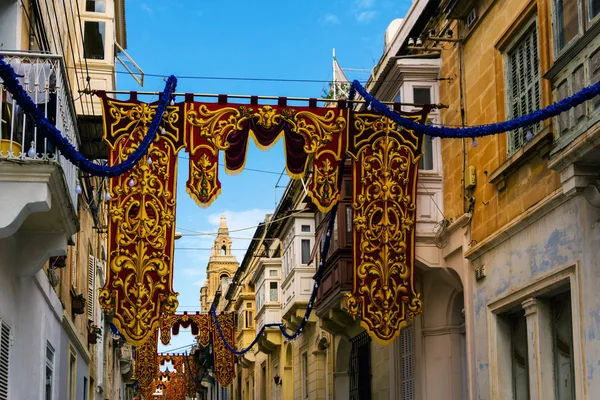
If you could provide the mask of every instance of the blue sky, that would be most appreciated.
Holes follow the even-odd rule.
[[[342,68],[364,69],[370,72],[346,71],[348,78],[366,81],[371,70],[382,55],[384,31],[393,19],[403,17],[411,4],[410,0],[395,1],[379,0],[346,0],[330,1],[304,0],[270,1],[126,0],[126,11],[128,43],[127,52],[146,73],[182,76],[303,79],[328,81],[332,75],[332,49],[336,48],[336,56]],[[178,183],[177,227],[203,232],[216,232],[221,214],[226,214],[230,230],[256,226],[268,212],[272,212],[284,189],[275,186],[284,167],[282,142],[268,151],[260,151],[250,144],[246,168],[274,172],[270,174],[248,171],[229,177],[221,167],[222,194],[208,209],[199,208],[186,194],[187,166],[186,153],[180,155]],[[180,248],[211,248],[212,238],[204,236],[186,236],[176,242],[174,288],[179,294],[179,312],[199,310],[199,289],[206,277],[205,273],[209,250],[185,250]],[[311,97],[320,97],[325,82],[303,83],[192,79],[179,78],[177,91],[212,93]],[[235,253],[240,262],[249,241],[242,239],[253,236],[254,229],[232,233]],[[193,342],[191,334],[183,332],[173,337],[170,347],[161,346],[161,351],[180,348]],[[117,76],[117,88],[124,90],[141,90],[138,84],[124,73]],[[146,77],[143,90],[161,90],[164,84],[161,78]],[[278,186],[284,186],[288,181],[285,173]]]

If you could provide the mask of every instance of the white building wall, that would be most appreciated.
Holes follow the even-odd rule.
[[[62,391],[66,384],[64,357],[64,337],[62,327],[62,306],[44,271],[40,270],[34,276],[20,278],[15,276],[19,261],[15,259],[15,249],[11,238],[0,240],[0,310],[0,318],[10,326],[12,341],[10,352],[9,381],[10,399],[43,399],[45,378],[46,342],[50,343],[55,350],[54,365],[54,398],[58,399],[67,398]],[[87,364],[85,372],[87,375]]]
[[[494,315],[489,309],[496,304],[513,301],[520,302],[519,293],[527,291],[528,286],[536,284],[541,287],[560,271],[573,272],[570,283],[573,318],[573,344],[575,355],[575,381],[577,398],[583,398],[583,391],[592,394],[593,399],[600,391],[600,296],[597,291],[600,286],[600,210],[590,206],[582,196],[577,196],[553,209],[540,219],[473,261],[475,267],[484,265],[487,275],[484,279],[473,284],[476,346],[476,398],[490,398],[491,393],[499,391],[498,382],[502,381],[502,368],[493,357],[495,342],[493,338],[498,333],[493,331]]]

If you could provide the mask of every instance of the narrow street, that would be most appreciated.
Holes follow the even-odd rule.
[[[600,398],[600,73],[600,0],[349,0],[329,2],[215,2],[139,0],[0,0],[0,400],[477,400],[484,399],[579,400]]]

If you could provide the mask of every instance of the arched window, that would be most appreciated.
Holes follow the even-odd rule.
[[[220,275],[220,279],[221,285],[227,285],[229,282],[229,277],[226,273]]]
[[[227,247],[225,243],[224,242],[221,248],[222,252],[222,255],[227,255]]]

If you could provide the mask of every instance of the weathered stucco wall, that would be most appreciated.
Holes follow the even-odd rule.
[[[490,398],[490,372],[498,374],[497,367],[490,358],[490,334],[489,329],[493,315],[489,310],[489,305],[509,296],[533,282],[540,281],[559,270],[571,267],[574,271],[576,287],[571,287],[573,310],[574,330],[579,323],[580,331],[574,333],[574,349],[581,354],[576,354],[575,377],[581,370],[582,384],[589,394],[600,393],[600,297],[598,293],[600,282],[600,210],[590,206],[582,196],[578,196],[559,206],[537,221],[473,261],[475,266],[484,265],[487,275],[484,279],[473,283],[475,315],[477,398],[484,399]],[[581,362],[577,365],[578,357]]]

